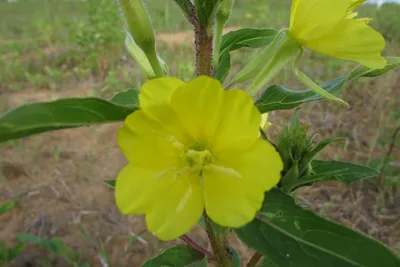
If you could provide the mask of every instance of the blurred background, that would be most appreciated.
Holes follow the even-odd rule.
[[[115,135],[120,123],[93,127],[53,132],[0,144],[0,203],[18,197],[18,206],[10,213],[0,215],[0,239],[11,245],[15,243],[15,233],[25,233],[45,237],[58,237],[80,257],[79,262],[88,262],[92,266],[138,266],[147,258],[170,244],[158,241],[147,232],[143,218],[139,216],[122,217],[114,205],[113,191],[104,185],[103,180],[114,179],[126,162],[117,147]],[[121,18],[113,0],[0,0],[0,114],[19,105],[35,101],[46,101],[66,97],[94,96],[107,98],[119,91],[140,86],[145,80],[125,49]],[[306,104],[300,110],[301,120],[308,125],[310,134],[317,133],[315,140],[336,136],[345,137],[347,141],[331,145],[323,154],[323,159],[351,161],[379,168],[385,165],[383,173],[350,187],[331,182],[299,190],[296,198],[318,213],[379,239],[400,255],[400,136],[394,137],[400,123],[400,79],[398,69],[376,79],[361,79],[352,83],[342,90],[340,97],[350,104],[350,109],[328,101]],[[156,31],[158,53],[169,64],[170,74],[188,80],[194,76],[191,27],[171,0],[145,0]],[[227,26],[227,31],[245,27],[262,27],[283,28],[288,26],[290,0],[236,0],[233,14]],[[373,17],[371,25],[385,36],[387,43],[384,55],[400,55],[400,5],[392,1],[371,1],[359,7],[360,17]],[[351,62],[342,62],[308,50],[301,64],[304,71],[319,82],[344,75],[357,65]],[[72,266],[64,260],[37,246],[29,246],[12,266]],[[241,69],[259,51],[245,49],[232,52],[232,73]],[[292,117],[293,110],[270,113],[270,119],[274,125],[267,132],[273,139],[286,121]],[[304,90],[288,67],[273,81],[289,88]],[[196,227],[190,235],[200,244],[207,246],[204,236]],[[231,242],[244,256],[244,262],[250,257],[249,251],[244,249],[238,240],[232,238]],[[383,182],[379,189],[379,179]]]

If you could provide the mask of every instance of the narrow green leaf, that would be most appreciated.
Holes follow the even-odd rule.
[[[294,71],[294,72],[297,78],[306,86],[316,93],[324,98],[331,100],[336,101],[344,105],[349,108],[349,107],[348,103],[328,92],[322,88],[310,78],[303,72],[297,68],[295,66]]]
[[[303,177],[295,182],[292,186],[295,188],[305,185],[311,184],[316,182],[332,180],[337,180],[345,184],[350,184],[361,179],[367,178],[379,174],[379,170],[365,166],[354,164],[349,162],[331,161],[327,161],[313,160],[311,163],[313,174]]]
[[[256,105],[262,113],[269,112],[275,110],[291,109],[305,103],[322,99],[322,97],[311,90],[305,90],[301,91],[289,89],[279,85],[273,85],[268,87],[256,101]],[[365,77],[374,77],[382,75],[400,66],[400,57],[387,57],[388,65],[383,69],[370,69],[363,66],[358,67],[347,75],[333,79],[321,84],[322,88],[331,94],[336,95],[339,91],[346,83],[358,78]]]
[[[204,260],[204,255],[193,249],[185,245],[176,245],[165,250],[159,254],[145,262],[143,267],[147,267],[176,266],[184,266],[192,264]]]
[[[301,167],[302,165],[302,169],[299,170],[301,175],[302,175],[305,169],[310,162],[314,159],[316,155],[320,152],[327,146],[332,143],[346,140],[345,138],[339,137],[332,137],[334,138],[329,138],[325,139],[320,142],[310,151],[306,154],[304,156],[299,163]]]
[[[50,239],[44,238],[27,233],[17,233],[16,236],[17,239],[22,242],[29,242],[36,245],[50,249],[53,252],[57,250],[57,248],[56,246]]]
[[[358,232],[336,223],[323,218],[297,205],[293,198],[278,189],[274,189],[266,193],[264,203],[259,216],[249,224],[236,230],[238,237],[250,247],[266,255],[271,262],[268,266],[291,267],[356,267],[374,267],[378,266],[393,267],[400,267],[400,259],[388,248],[382,244]]]
[[[244,47],[251,48],[257,48],[261,47],[266,46],[271,43],[274,39],[278,31],[273,29],[261,29],[246,28],[235,31],[232,31],[224,35],[222,40],[221,47],[219,62],[218,66],[216,69],[216,76],[222,84],[228,75],[231,66],[230,63],[230,52]]]
[[[232,255],[232,259],[234,266],[235,267],[241,267],[241,262],[239,253],[233,248],[229,247],[228,249],[231,255]]]
[[[12,200],[1,204],[0,207],[0,215],[7,212],[11,210],[15,207],[16,202]]]
[[[42,102],[29,104],[21,106],[3,115],[0,119],[0,143],[4,141],[28,136],[44,132],[76,127],[87,126],[95,124],[108,123],[121,121],[138,108],[138,92],[134,90],[129,90],[116,95],[109,101],[97,98],[74,98],[62,99],[50,102]]]
[[[112,188],[115,188],[116,184],[116,180],[105,180],[104,182],[109,186]]]
[[[218,7],[222,1],[223,0],[194,0],[195,4],[197,15],[201,24],[205,27],[209,27],[212,26],[213,22],[214,19],[218,10]]]

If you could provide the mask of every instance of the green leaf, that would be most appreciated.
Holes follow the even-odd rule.
[[[207,27],[212,26],[213,22],[213,21],[218,10],[218,8],[222,0],[195,0],[195,4],[197,15],[201,24],[205,27]]]
[[[16,236],[17,239],[22,242],[29,242],[36,245],[50,249],[52,252],[57,251],[57,247],[50,239],[44,238],[27,233],[17,233]]]
[[[116,184],[116,180],[105,180],[104,182],[109,186],[112,188],[115,188]]]
[[[337,137],[332,137],[334,138],[329,138],[325,139],[320,142],[310,151],[306,153],[300,161],[299,165],[301,166],[300,172],[301,176],[305,170],[306,169],[308,164],[314,159],[316,155],[320,152],[328,145],[335,142],[347,140],[345,138]]]
[[[234,267],[241,267],[240,255],[239,254],[234,248],[229,247],[228,250],[232,256],[232,260],[234,265]]]
[[[216,70],[216,76],[222,84],[228,75],[231,66],[230,63],[230,52],[244,47],[251,48],[257,48],[261,47],[266,46],[271,43],[274,39],[278,31],[273,29],[259,29],[245,28],[236,31],[232,31],[224,35],[221,45],[220,57],[218,66]]]
[[[34,103],[21,106],[3,115],[0,119],[0,143],[4,141],[28,136],[44,132],[90,125],[97,124],[121,121],[138,108],[137,97],[137,92],[131,90],[118,94],[110,101],[97,98],[74,98],[62,99],[50,102],[46,102]]]
[[[12,200],[13,201],[8,201],[4,203],[3,202],[0,206],[0,215],[5,213],[11,210],[15,207],[16,202]]]
[[[192,264],[196,262],[204,260],[204,255],[193,249],[185,245],[176,245],[165,250],[159,254],[144,263],[143,267],[150,267],[173,266],[184,266]]]
[[[7,260],[10,261],[11,261],[21,254],[25,249],[26,245],[25,243],[19,243],[13,248],[9,249],[8,254]]]
[[[354,164],[349,162],[331,161],[327,161],[313,160],[311,163],[313,174],[303,177],[295,182],[293,185],[293,189],[301,186],[310,184],[321,181],[335,180],[335,179],[345,184],[350,184],[358,180],[370,177],[379,174],[379,170],[365,166]]]
[[[291,90],[279,85],[272,85],[265,90],[255,103],[261,113],[269,112],[275,110],[291,109],[305,103],[322,99],[322,97],[311,90],[302,90],[304,91]],[[342,87],[348,82],[361,77],[374,77],[382,75],[389,71],[394,69],[400,66],[400,57],[387,57],[388,65],[383,69],[370,69],[363,66],[359,66],[347,75],[333,79],[321,84],[321,87],[331,94],[337,94]]]
[[[207,264],[208,262],[206,257],[204,257],[203,260],[195,262],[186,266],[190,267],[207,267]]]
[[[120,92],[116,94],[111,98],[110,102],[111,102],[117,105],[135,109],[139,109],[139,90],[132,88],[125,91]]]
[[[293,198],[278,189],[274,189],[266,193],[263,206],[258,217],[244,227],[235,230],[241,240],[250,247],[267,256],[272,263],[268,266],[291,267],[349,267],[374,267],[378,266],[393,267],[400,267],[400,259],[387,247],[377,241],[337,223],[330,221],[302,208],[296,204]]]
[[[271,259],[266,256],[264,256],[263,260],[260,266],[261,267],[278,267],[278,265],[275,265]]]

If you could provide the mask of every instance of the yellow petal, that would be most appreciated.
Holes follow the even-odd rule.
[[[119,146],[127,158],[130,162],[143,167],[167,167],[178,166],[180,163],[180,153],[184,150],[183,145],[176,139],[163,129],[163,126],[159,123],[151,119],[141,110],[139,110],[128,116],[123,127],[119,130],[117,138]]]
[[[209,170],[204,171],[204,195],[206,212],[211,219],[220,225],[228,227],[240,227],[251,221],[261,206],[264,196],[264,192],[275,186],[279,181],[281,172],[283,168],[283,163],[278,153],[272,145],[265,141],[258,139],[253,148],[247,152],[237,153],[219,153],[216,164],[227,169],[231,169],[240,174],[240,177],[231,174],[234,172]]]
[[[166,131],[186,144],[192,142],[192,139],[184,127],[176,116],[175,112],[171,108],[171,97],[177,88],[186,85],[181,80],[171,77],[154,79],[144,84],[141,89],[139,96],[139,100],[141,108],[148,116],[162,124]]]
[[[272,123],[268,121],[268,113],[264,113],[263,115],[262,113],[261,119],[262,117],[261,123],[260,125],[261,129],[265,131],[268,127],[272,125]]]
[[[151,210],[153,203],[153,197],[154,193],[157,189],[156,176],[161,170],[141,168],[133,165],[134,164],[128,164],[119,174],[116,181],[115,193],[116,203],[122,214],[142,214]]]
[[[232,151],[247,149],[252,146],[258,137],[261,119],[261,115],[257,108],[254,105],[253,99],[243,91],[238,89],[235,89],[225,92],[223,105],[219,113],[220,119],[220,123],[212,141],[212,150],[218,152],[227,150]]]
[[[378,69],[382,68],[386,65],[386,61],[380,54],[385,46],[385,41],[382,35],[369,26],[362,20],[347,19],[342,21],[328,34],[321,39],[306,42],[304,45],[319,52],[341,59],[355,61],[370,68],[374,68]]]
[[[151,80],[143,84],[140,91],[139,98],[140,105],[142,109],[151,113],[150,110],[153,107],[161,105],[169,104],[171,97],[173,93],[176,89],[184,84],[184,82],[176,78],[172,77],[165,77],[163,78],[159,78]]]
[[[352,0],[297,0],[292,2],[292,8],[290,18],[290,33],[301,43],[307,40],[312,40],[320,37],[337,25],[348,13],[349,8],[352,4]]]
[[[150,231],[160,239],[165,241],[172,240],[188,232],[199,220],[204,210],[203,190],[198,180],[198,173],[195,174],[187,172],[180,175],[177,179],[173,179],[171,183],[157,194],[153,196],[154,200],[152,210],[146,214],[146,220],[149,231]]]
[[[171,99],[171,104],[177,116],[194,139],[205,146],[207,146],[208,141],[214,134],[220,120],[224,91],[218,80],[205,76],[200,76],[184,86],[182,86],[176,90]]]

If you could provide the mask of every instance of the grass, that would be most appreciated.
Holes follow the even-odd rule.
[[[123,44],[122,22],[117,8],[112,0],[65,1],[61,0],[22,0],[15,3],[0,2],[0,113],[16,105],[7,101],[8,96],[18,95],[18,103],[23,103],[34,92],[49,92],[61,96],[75,96],[83,93],[78,88],[84,88],[85,95],[108,97],[116,92],[132,87],[138,87],[144,81],[138,68],[132,61]],[[321,137],[343,136],[347,138],[346,144],[332,145],[323,155],[328,159],[349,160],[378,167],[385,163],[385,185],[388,191],[399,187],[400,165],[399,136],[393,140],[393,134],[400,121],[400,86],[399,71],[394,71],[372,81],[365,79],[354,82],[340,94],[351,106],[351,111],[327,101],[304,105],[300,112],[301,118],[309,123],[312,131],[317,131]],[[237,0],[228,26],[284,28],[288,26],[290,1],[286,0],[265,1],[253,0]],[[379,10],[370,5],[362,5],[359,15],[373,17],[372,26],[382,33],[388,42],[384,55],[400,55],[400,5],[386,4]],[[186,80],[194,76],[192,42],[164,42],[157,42],[158,53],[169,64],[170,74]],[[173,1],[147,0],[147,5],[157,34],[183,32],[192,30]],[[354,63],[340,61],[307,50],[301,64],[304,71],[319,82],[342,75],[354,67]],[[75,166],[79,169],[84,180],[93,181],[97,153],[90,144],[87,149],[86,157],[75,159]],[[8,147],[24,156],[31,157],[32,166],[41,155],[41,145],[27,145],[24,139],[3,144],[0,149]],[[240,70],[258,51],[244,49],[232,53],[232,72]],[[337,211],[343,204],[339,194],[332,193],[332,200],[316,208],[322,214],[336,218]],[[294,77],[290,69],[286,69],[273,81],[295,89],[304,89]],[[65,163],[64,152],[68,147],[57,145],[51,149],[51,157],[57,166]],[[278,128],[291,116],[292,111],[271,113],[270,118]],[[91,238],[103,258],[108,258],[103,242]],[[7,177],[0,170],[0,188]],[[354,201],[354,210],[360,205],[358,196],[356,201],[346,198],[349,202]],[[107,158],[112,157],[108,151],[96,151]],[[369,183],[376,185],[378,179],[372,178]],[[393,144],[393,152],[387,157],[387,152]],[[378,199],[372,205],[380,206],[382,202]],[[84,232],[85,237],[90,237],[94,233]],[[130,244],[123,253],[128,253]],[[93,131],[92,136],[99,134]],[[105,138],[97,136],[99,140]]]

